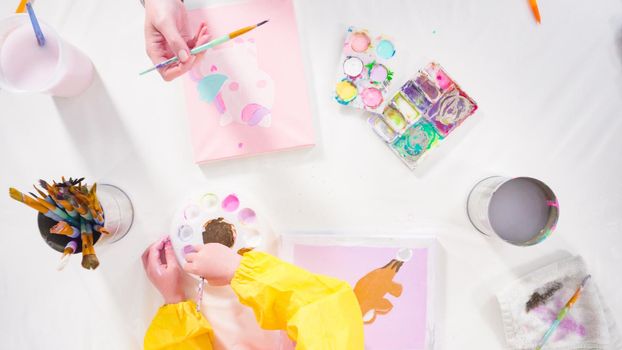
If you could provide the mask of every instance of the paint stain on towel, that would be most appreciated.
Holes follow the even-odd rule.
[[[558,281],[554,281],[548,283],[537,289],[533,292],[526,304],[526,311],[527,313],[539,306],[544,304],[553,297],[553,295],[563,287],[562,283]]]

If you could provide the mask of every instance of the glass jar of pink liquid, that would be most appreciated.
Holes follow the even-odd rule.
[[[75,47],[61,38],[52,27],[41,21],[40,25],[46,40],[45,46],[39,46],[28,15],[24,14],[16,14],[0,20],[0,88],[13,92],[38,92],[60,97],[76,96],[88,88],[93,79],[93,66],[89,58]]]

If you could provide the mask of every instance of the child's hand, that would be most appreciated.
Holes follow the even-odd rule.
[[[225,285],[230,283],[240,263],[242,257],[232,249],[218,243],[210,243],[203,245],[198,245],[194,246],[195,252],[188,253],[184,256],[187,262],[183,267],[185,271],[205,278],[211,285],[220,286]]]
[[[206,43],[209,39],[206,26],[203,22],[199,27],[195,36],[191,37],[188,30],[187,17],[187,12],[181,0],[145,0],[145,40],[146,50],[153,63],[157,64],[165,60],[176,56],[179,58],[179,62],[167,66],[159,70],[164,80],[170,81],[183,74],[191,69],[197,57],[190,55],[189,48]]]
[[[184,301],[186,297],[182,287],[182,273],[179,265],[175,257],[171,243],[169,236],[149,246],[142,256],[143,265],[146,273],[151,282],[159,291],[163,297],[166,304],[174,304]]]

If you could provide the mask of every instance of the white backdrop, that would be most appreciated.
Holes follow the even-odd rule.
[[[569,254],[582,254],[620,324],[622,312],[621,278],[622,249],[622,1],[540,0],[543,25],[536,26],[526,0],[409,0],[295,1],[317,132],[316,148],[197,166],[193,164],[181,82],[163,83],[156,74],[139,78],[136,73],[148,65],[142,36],[143,10],[136,0],[78,1],[66,0],[37,0],[38,15],[91,57],[99,74],[93,86],[79,98],[67,99],[0,93],[0,188],[16,187],[26,191],[37,179],[75,176],[118,185],[127,191],[135,204],[136,218],[132,232],[115,246],[100,252],[101,267],[95,272],[82,270],[76,258],[62,274],[53,270],[59,257],[40,241],[33,211],[0,195],[0,277],[0,349],[136,349],[142,346],[142,335],[162,300],[142,272],[140,256],[147,244],[165,234],[178,200],[197,186],[219,186],[262,199],[261,204],[277,232],[293,229],[368,229],[386,232],[432,227],[442,246],[441,278],[438,341],[441,349],[503,348],[504,339],[494,292],[524,273]],[[331,98],[344,29],[352,24],[391,34],[398,45],[395,87],[399,86],[428,59],[437,59],[478,103],[481,109],[428,157],[419,170],[412,174],[373,134],[359,113],[341,108]],[[548,183],[560,197],[561,217],[556,234],[539,246],[524,249],[493,243],[480,236],[470,225],[465,213],[465,199],[474,182],[493,174],[534,176]],[[18,0],[0,2],[0,17],[13,12]]]

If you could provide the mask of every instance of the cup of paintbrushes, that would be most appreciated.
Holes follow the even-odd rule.
[[[95,269],[99,264],[94,253],[94,248],[115,243],[124,237],[129,231],[132,225],[134,212],[131,201],[125,192],[115,186],[106,184],[97,184],[97,198],[101,207],[101,219],[103,219],[103,225],[99,225],[88,223],[83,226],[75,223],[71,224],[65,222],[61,223],[40,213],[38,215],[38,226],[42,238],[51,248],[64,254],[58,268],[63,269],[72,254],[80,254],[86,249],[90,253],[91,248],[93,256],[90,261],[84,262],[82,267]],[[90,267],[83,266],[85,263]],[[93,214],[97,215],[97,210]]]

